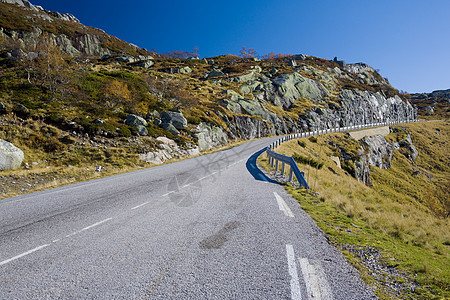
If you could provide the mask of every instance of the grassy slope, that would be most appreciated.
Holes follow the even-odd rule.
[[[371,167],[372,189],[366,186],[345,173],[328,157],[336,153],[324,141],[336,140],[348,140],[344,133],[319,136],[316,143],[304,138],[305,147],[300,146],[296,139],[282,144],[277,151],[289,155],[296,153],[307,157],[311,155],[314,159],[324,163],[324,167],[318,170],[306,165],[298,165],[305,173],[306,178],[313,190],[319,192],[319,197],[305,191],[289,187],[289,191],[331,239],[357,267],[366,281],[377,286],[377,295],[384,299],[398,298],[435,299],[450,297],[450,235],[449,218],[445,216],[450,212],[449,194],[450,152],[448,142],[450,127],[447,121],[409,124],[400,126],[412,131],[412,139],[419,151],[419,156],[414,167],[401,153],[395,150],[391,169],[385,170]],[[371,271],[357,253],[348,249],[365,250],[367,246],[374,247],[382,253],[381,261],[389,271],[394,267],[396,271],[392,274]],[[395,135],[391,133],[386,139],[397,139]],[[420,171],[418,175],[413,175],[415,169]],[[402,276],[403,271],[408,275]],[[349,146],[354,143],[348,141]],[[319,158],[315,154],[321,153]]]

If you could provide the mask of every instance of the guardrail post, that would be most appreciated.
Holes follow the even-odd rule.
[[[289,182],[292,182],[293,178],[293,173],[292,166],[290,166],[289,177]]]
[[[281,174],[284,175],[285,168],[285,164],[286,163],[282,162],[281,167]]]
[[[278,161],[279,160],[275,159],[275,174],[277,174],[278,170]]]

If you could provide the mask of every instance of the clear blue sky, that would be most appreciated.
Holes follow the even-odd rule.
[[[97,0],[30,0],[34,4],[40,5],[49,10],[73,13],[83,24],[103,29],[108,33],[144,48],[165,52],[176,50],[191,50],[197,45],[201,58],[231,53],[237,55],[242,47],[253,48],[261,55],[271,52],[289,54],[306,54],[329,59],[337,57],[348,62],[364,62],[380,70],[381,75],[388,78],[395,88],[411,92],[430,92],[434,90],[450,88],[450,0],[285,0],[269,1],[265,0],[189,1],[161,1],[143,0],[137,1]]]

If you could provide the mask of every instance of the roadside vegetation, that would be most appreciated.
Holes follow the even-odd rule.
[[[316,142],[306,138],[283,143],[276,151],[290,156],[301,155],[308,159],[299,162],[299,168],[305,172],[305,177],[312,191],[287,186],[288,191],[299,201],[301,207],[308,212],[330,239],[360,272],[364,280],[376,288],[377,295],[382,299],[448,299],[450,295],[450,227],[449,221],[450,205],[450,151],[448,143],[450,131],[450,124],[446,121],[438,122],[422,122],[395,126],[398,130],[385,138],[393,142],[410,131],[413,142],[420,154],[414,164],[399,151],[395,149],[390,170],[371,167],[370,173],[373,186],[369,187],[353,178],[347,171],[338,167],[337,163],[329,157],[336,156],[335,149],[329,145],[329,141],[341,141],[340,145],[347,145],[347,152],[351,153],[353,144],[345,133],[316,136]],[[308,162],[313,159],[323,165],[321,169],[312,168]],[[260,162],[267,167],[267,160],[263,157]]]

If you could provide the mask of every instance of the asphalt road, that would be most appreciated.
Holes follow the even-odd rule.
[[[248,143],[220,152],[153,168],[0,201],[0,299],[67,299],[299,299],[375,299],[371,290],[362,283],[356,270],[347,263],[339,251],[329,244],[325,236],[294,199],[287,195],[282,186],[270,181],[255,166],[256,153],[276,138],[269,138]]]

